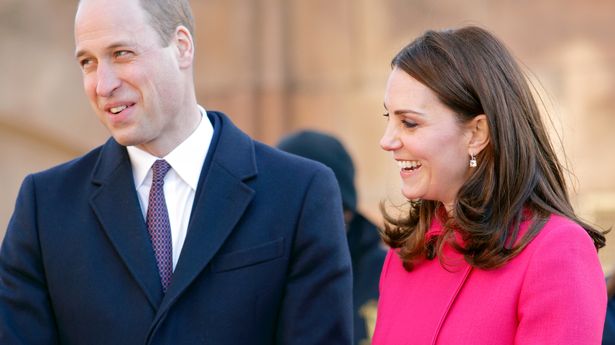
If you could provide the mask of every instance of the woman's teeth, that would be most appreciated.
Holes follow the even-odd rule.
[[[421,167],[421,165],[419,161],[397,161],[398,165],[399,166],[401,170],[414,170],[420,167]]]

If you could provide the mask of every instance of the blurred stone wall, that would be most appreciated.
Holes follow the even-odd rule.
[[[575,205],[582,216],[608,229],[615,221],[615,137],[613,133],[615,126],[615,47],[612,43],[615,18],[615,2],[606,0],[485,1],[417,0],[192,0],[195,13],[197,50],[196,73],[198,99],[206,108],[225,111],[245,131],[266,143],[275,144],[281,135],[300,128],[319,129],[338,135],[352,153],[357,164],[360,206],[370,217],[378,219],[377,204],[382,199],[400,200],[397,170],[389,155],[378,148],[378,141],[384,127],[382,96],[391,58],[399,49],[425,30],[474,24],[487,28],[501,38],[529,70],[554,124],[554,131],[566,150],[569,166],[576,176],[572,189]],[[0,239],[11,214],[19,185],[27,173],[41,170],[84,153],[103,142],[108,135],[89,108],[81,87],[80,71],[73,57],[72,24],[77,0],[0,0],[0,191]],[[615,261],[615,245],[610,245],[600,253],[606,272]]]

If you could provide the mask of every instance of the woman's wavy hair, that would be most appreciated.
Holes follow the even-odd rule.
[[[411,202],[408,214],[400,219],[389,215],[381,203],[381,209],[385,219],[385,227],[381,234],[385,242],[393,248],[397,248],[406,269],[410,270],[417,259],[438,257],[441,263],[444,244],[449,243],[474,267],[490,269],[499,267],[520,253],[539,232],[551,213],[570,218],[584,228],[592,239],[597,249],[605,246],[605,238],[602,232],[577,218],[570,202],[564,176],[564,168],[558,160],[525,75],[503,44],[489,32],[479,27],[469,26],[454,30],[428,31],[405,47],[392,59],[392,67],[401,69],[436,93],[441,102],[456,113],[460,122],[464,124],[480,114],[486,114],[489,131],[489,143],[477,156],[478,166],[472,170],[468,179],[459,191],[450,215],[441,215],[442,205],[436,201]],[[426,234],[434,217],[439,215],[443,220],[443,233],[427,238]],[[520,236],[520,223],[527,220],[531,225],[525,235]],[[455,241],[455,231],[460,235],[463,245]]]

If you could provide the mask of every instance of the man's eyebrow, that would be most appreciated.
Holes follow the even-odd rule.
[[[105,48],[108,51],[113,50],[120,47],[126,47],[130,45],[129,42],[123,41],[119,41],[121,42],[117,42],[110,45]],[[79,49],[81,50],[77,50],[75,54],[75,58],[78,59],[83,56],[87,54],[87,50],[83,49]]]
[[[84,55],[86,54],[86,51],[82,49],[78,50],[77,50],[75,54],[75,58],[78,60]]]

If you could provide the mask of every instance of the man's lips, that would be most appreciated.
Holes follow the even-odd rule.
[[[136,103],[112,103],[114,104],[109,104],[104,106],[104,111],[113,115],[116,115],[129,108],[133,106]]]
[[[114,107],[110,109],[110,112],[114,114],[116,114],[120,112],[128,107],[127,105],[121,105],[123,106]]]

